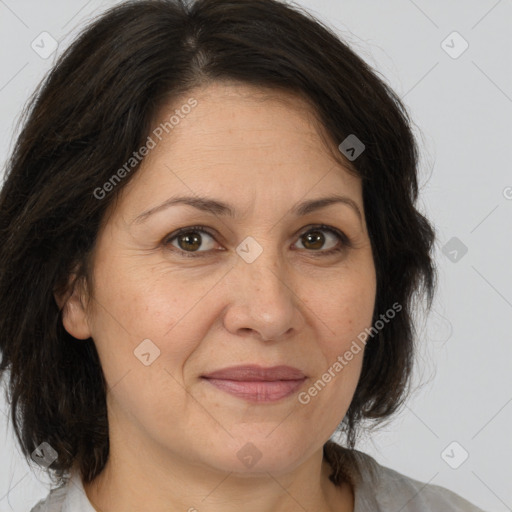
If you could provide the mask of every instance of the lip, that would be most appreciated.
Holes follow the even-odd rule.
[[[299,369],[288,366],[263,367],[256,365],[246,365],[221,369],[202,376],[203,379],[218,389],[248,401],[261,403],[278,401],[291,395],[300,388],[307,377]]]
[[[203,376],[206,378],[225,379],[237,381],[252,381],[256,382],[263,381],[294,380],[300,380],[305,378],[304,372],[296,368],[284,365],[269,367],[264,367],[257,365],[244,365],[242,366],[236,366],[220,369]]]

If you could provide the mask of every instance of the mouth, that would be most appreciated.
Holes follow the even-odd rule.
[[[255,365],[246,365],[227,368],[215,371],[200,377],[218,389],[248,401],[257,403],[274,402],[290,396],[299,389],[307,378],[299,369],[287,366],[262,367]]]

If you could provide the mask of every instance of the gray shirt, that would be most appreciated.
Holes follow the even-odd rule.
[[[457,494],[441,486],[426,484],[408,477],[396,471],[378,464],[375,459],[367,454],[354,450],[357,455],[357,462],[360,468],[361,476],[354,482],[355,512],[485,512]],[[46,498],[40,501],[32,508],[30,512],[96,512],[86,495],[79,474],[74,471],[65,485],[52,490]]]

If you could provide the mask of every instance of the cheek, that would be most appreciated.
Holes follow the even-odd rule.
[[[372,267],[362,272],[339,272],[339,279],[332,279],[326,286],[309,288],[310,292],[307,300],[307,304],[326,333],[326,336],[329,340],[329,347],[340,350],[366,328],[370,326],[372,321],[375,302],[376,290],[375,276]]]
[[[123,272],[118,268],[104,269],[102,274],[98,273],[98,279],[104,278],[98,291],[98,302],[107,307],[96,304],[93,337],[99,356],[104,375],[111,392],[111,409],[122,411],[125,417],[138,424],[153,424],[161,419],[185,413],[183,409],[184,379],[182,370],[187,360],[196,348],[200,337],[197,324],[193,320],[193,316],[186,313],[193,308],[188,302],[180,299],[183,295],[183,291],[170,286],[164,286],[164,282],[152,282],[136,272]]]
[[[371,326],[375,301],[376,283],[372,265],[355,272],[339,272],[339,279],[332,279],[328,287],[310,287],[313,291],[308,300],[308,306],[313,311],[317,331],[325,334],[318,336],[318,348],[322,355],[322,360],[318,367],[319,371],[299,400],[304,407],[323,411],[323,426],[327,429],[341,420],[352,400],[361,373],[366,337],[365,330]]]
[[[123,261],[113,261],[108,265],[98,266],[95,278],[97,282],[92,331],[94,339],[107,380],[111,384],[125,375],[127,371],[131,372],[130,380],[137,379],[145,388],[153,386],[158,390],[183,381],[182,368],[203,337],[208,324],[201,300],[212,286],[209,280],[197,281],[191,288],[190,281],[168,271],[168,267],[163,268],[140,265],[136,267],[123,267]],[[198,322],[198,311],[205,320]],[[151,363],[145,367],[144,362]]]
[[[303,407],[316,417],[318,422],[317,427],[326,431],[337,426],[350,406],[361,372],[365,347],[364,339],[361,335],[365,329],[371,326],[375,296],[371,278],[364,285],[358,280],[338,283],[329,290],[328,298],[323,294],[317,294],[313,299],[316,305],[311,306],[317,316],[317,330],[321,329],[326,335],[318,337],[318,348],[322,355],[322,360],[318,367],[318,372],[311,381],[310,384],[298,398]]]

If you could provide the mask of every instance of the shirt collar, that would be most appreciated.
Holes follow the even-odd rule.
[[[67,494],[62,506],[61,512],[97,512],[90,502],[85,492],[82,482],[80,474],[78,470],[75,470],[70,473],[70,478],[67,484],[68,488]]]

